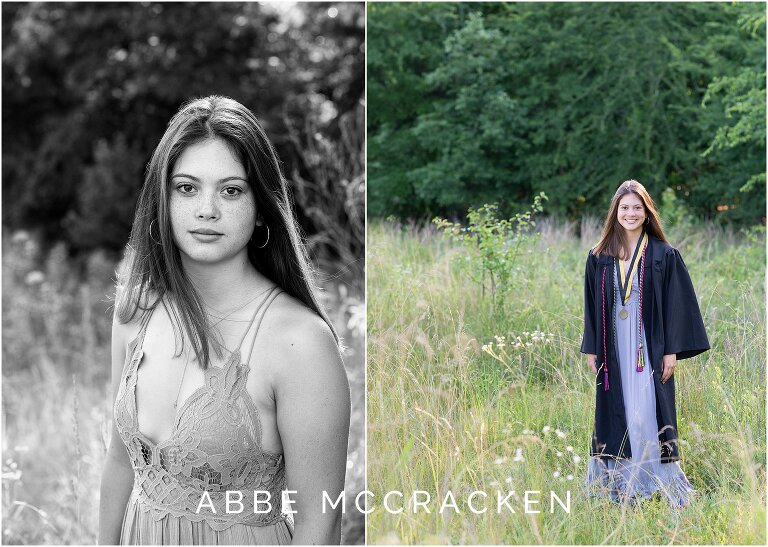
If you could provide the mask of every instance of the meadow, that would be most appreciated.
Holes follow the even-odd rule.
[[[95,544],[98,530],[99,483],[111,427],[110,343],[113,283],[117,260],[99,251],[77,261],[70,259],[63,244],[44,251],[33,236],[23,231],[3,238],[2,367],[2,487],[2,544]],[[352,394],[352,412],[347,464],[346,497],[354,497],[365,486],[364,405],[364,352],[365,312],[360,280],[331,279],[326,275],[322,294],[332,319],[346,346],[343,356]],[[347,512],[342,523],[343,543],[358,544],[363,541],[365,520],[358,512]]]
[[[678,248],[691,272],[712,350],[678,364],[676,371],[678,423],[681,441],[681,466],[698,493],[689,506],[677,512],[655,497],[636,506],[620,505],[587,496],[583,488],[594,416],[594,378],[580,349],[583,319],[583,276],[587,251],[599,238],[599,223],[585,219],[580,226],[544,219],[514,269],[514,289],[502,309],[494,309],[488,294],[471,281],[463,256],[469,251],[439,234],[434,227],[380,221],[369,223],[367,240],[368,356],[367,392],[368,488],[376,497],[366,524],[369,543],[498,544],[765,544],[766,482],[766,427],[765,228],[737,231],[702,222],[685,223],[666,231],[671,243]],[[524,490],[555,491],[562,499],[571,490],[571,512],[549,511],[549,496],[540,495],[539,514],[523,514],[521,499]],[[472,490],[488,491],[487,512],[473,515],[465,500]],[[496,490],[515,490],[514,514],[496,511]],[[415,509],[408,498],[415,490],[427,491],[433,500],[430,513]],[[405,500],[393,498],[390,506],[406,508],[397,515],[383,509],[382,494],[395,490],[405,493]],[[439,515],[439,504],[449,490],[455,495],[460,514],[451,508]]]

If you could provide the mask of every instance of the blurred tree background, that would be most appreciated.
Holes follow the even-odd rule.
[[[549,196],[546,212],[575,221],[587,214],[602,216],[618,184],[631,177],[642,182],[658,202],[666,188],[674,192],[674,200],[696,216],[738,225],[765,223],[765,3],[670,3],[368,3],[368,211],[371,216],[410,218],[463,215],[469,207],[497,201],[507,211],[521,210],[542,190]]]
[[[365,303],[364,299],[365,171],[364,158],[365,12],[363,3],[91,3],[2,3],[2,175],[3,205],[2,484],[3,544],[94,544],[97,539],[99,482],[111,424],[110,341],[115,268],[127,241],[146,164],[173,114],[189,99],[210,94],[228,95],[250,108],[262,122],[282,161],[310,252],[319,270],[320,296],[345,344],[342,353],[353,399],[345,492],[350,500],[365,488]],[[364,543],[364,515],[348,510],[342,521],[343,543]]]
[[[361,274],[364,237],[363,95],[364,91],[364,11],[361,3],[306,3],[290,7],[252,3],[3,3],[2,8],[3,69],[3,226],[38,229],[46,242],[65,240],[74,252],[98,249],[120,251],[126,242],[145,167],[171,116],[190,98],[212,94],[228,95],[246,105],[258,116],[278,150],[287,178],[291,181],[301,223],[319,259],[332,268],[351,267]]]

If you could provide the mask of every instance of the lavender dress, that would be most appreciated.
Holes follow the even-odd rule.
[[[636,372],[636,361],[638,342],[638,319],[639,293],[637,272],[633,277],[630,297],[626,305],[628,317],[622,320],[618,315],[622,308],[618,285],[618,276],[615,272],[616,302],[616,333],[623,397],[628,429],[628,438],[633,456],[628,459],[619,459],[590,457],[586,482],[587,489],[599,496],[609,496],[615,501],[637,500],[649,497],[656,491],[660,491],[672,507],[681,507],[687,504],[694,493],[694,489],[677,462],[661,463],[656,416],[656,397],[644,329],[642,333],[645,364],[643,372]]]
[[[126,446],[135,474],[134,485],[125,511],[119,544],[185,545],[277,545],[290,543],[293,535],[293,523],[289,515],[282,513],[281,494],[286,487],[285,462],[282,454],[271,453],[261,448],[261,423],[258,411],[246,389],[251,350],[243,360],[240,352],[245,336],[254,324],[257,331],[267,309],[281,290],[274,288],[260,303],[241,342],[223,366],[211,365],[205,370],[205,383],[178,408],[174,430],[169,439],[156,443],[140,432],[138,425],[135,392],[139,369],[143,356],[143,341],[148,322],[149,313],[136,338],[128,347],[121,383],[114,407],[114,417],[118,431]],[[255,512],[254,491],[269,492],[271,508],[261,503],[259,513]],[[227,511],[226,496],[228,491],[234,491],[233,496],[242,495],[242,505],[232,504],[232,511]],[[204,493],[209,495],[211,505],[200,506]]]

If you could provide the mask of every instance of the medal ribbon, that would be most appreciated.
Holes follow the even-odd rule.
[[[637,244],[629,266],[629,271],[625,273],[624,268],[624,261],[617,257],[619,264],[620,273],[619,278],[619,286],[622,304],[626,304],[630,296],[632,282],[631,281],[637,269],[639,263],[638,254],[641,248],[643,248],[643,253],[648,239],[647,233],[644,232]]]

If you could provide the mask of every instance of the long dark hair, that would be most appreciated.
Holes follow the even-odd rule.
[[[644,205],[646,217],[644,229],[649,236],[653,236],[664,242],[668,242],[663,230],[661,221],[652,198],[642,184],[634,180],[627,180],[619,186],[612,199],[608,214],[605,220],[601,237],[598,243],[593,249],[593,254],[598,255],[604,253],[609,256],[621,258],[631,252],[623,227],[618,223],[618,208],[621,198],[628,194],[636,194]]]
[[[183,268],[179,252],[172,238],[169,208],[169,178],[175,162],[188,146],[209,138],[221,139],[228,144],[245,167],[248,185],[254,193],[257,209],[270,230],[268,244],[263,248],[259,248],[266,238],[266,233],[250,239],[247,248],[249,260],[260,272],[323,318],[338,341],[335,329],[319,302],[313,282],[313,275],[292,209],[287,185],[276,152],[256,118],[250,110],[235,100],[219,96],[209,96],[187,102],[170,121],[147,167],[144,183],[137,206],[122,275],[118,275],[117,318],[122,324],[130,321],[139,313],[151,312],[161,301],[167,308],[177,330],[186,332],[199,363],[205,369],[210,363],[210,345],[211,331],[201,299]],[[171,296],[172,305],[166,306],[164,296]],[[221,355],[218,346],[214,343],[216,355]]]

